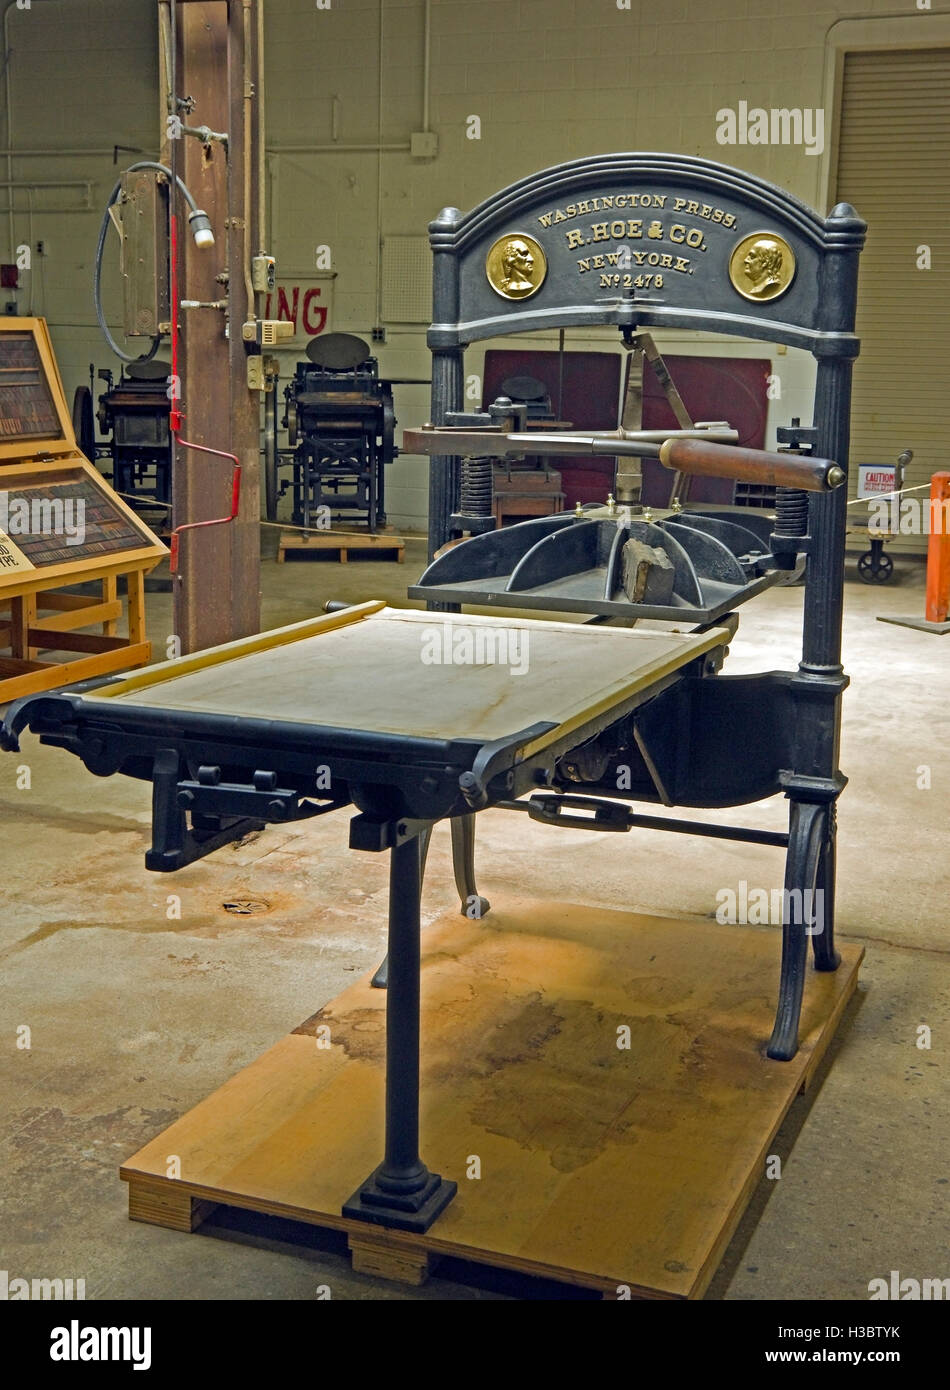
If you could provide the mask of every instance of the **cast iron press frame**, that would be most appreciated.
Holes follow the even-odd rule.
[[[848,203],[837,204],[826,219],[775,185],[728,166],[698,158],[624,153],[575,160],[523,178],[466,213],[446,207],[428,227],[433,255],[433,321],[427,337],[432,357],[431,423],[443,427],[463,408],[464,348],[483,339],[540,330],[613,324],[626,332],[647,328],[689,329],[778,343],[810,351],[817,361],[813,427],[779,434],[848,467],[852,362],[861,348],[855,333],[858,262],[867,227]],[[840,698],[849,681],[840,662],[847,488],[808,496],[802,656],[797,671],[709,679],[710,673],[676,683],[637,713],[631,722],[642,782],[618,792],[614,761],[595,777],[557,777],[555,791],[573,791],[575,780],[602,798],[702,807],[749,804],[783,791],[789,802],[789,833],[770,842],[787,844],[779,1005],[767,1055],[789,1061],[796,1053],[810,934],[817,970],[835,970],[840,960],[834,948],[836,802],[847,781],[839,768]],[[662,290],[628,295],[597,291],[597,276],[577,269],[592,252],[617,248],[593,245],[592,218],[614,230],[619,214],[594,205],[622,194],[628,203],[647,194],[637,246],[664,245],[674,218],[680,228],[705,228],[689,272],[667,277]],[[754,303],[729,281],[729,256],[740,240],[755,232],[779,234],[795,252],[796,274],[780,296]],[[540,241],[547,260],[545,280],[532,296],[509,301],[493,288],[486,273],[487,252],[501,236],[521,233]],[[458,535],[460,457],[435,455],[429,462],[429,557]],[[600,812],[592,796],[592,829],[624,829],[652,818]],[[441,612],[461,609],[425,586],[424,578],[408,592]],[[822,921],[813,931],[799,907],[820,889]],[[762,839],[768,833],[723,826],[726,838]],[[492,606],[521,606],[524,596],[492,593]],[[535,797],[535,819],[563,822],[553,802],[542,812]],[[666,821],[661,828],[697,834],[695,823]],[[718,211],[734,220],[729,228],[713,220]]]

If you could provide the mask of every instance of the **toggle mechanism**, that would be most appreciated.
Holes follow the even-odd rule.
[[[737,431],[721,421],[675,430],[526,431],[521,408],[500,397],[486,413],[449,415],[446,426],[406,430],[403,439],[404,452],[461,457],[461,505],[451,518],[453,529],[468,538],[440,553],[409,592],[410,597],[453,604],[476,603],[631,619],[683,620],[704,625],[715,621],[764,589],[784,579],[807,547],[807,494],[826,494],[842,485],[846,473],[831,459],[739,447]],[[546,455],[603,454],[624,458],[655,457],[681,481],[692,476],[724,477],[778,488],[779,521],[753,511],[685,510],[679,492],[668,509],[648,509],[609,497],[604,505],[589,505],[496,530],[491,511],[491,463],[542,451]]]

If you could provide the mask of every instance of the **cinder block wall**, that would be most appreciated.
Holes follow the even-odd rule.
[[[377,153],[377,145],[405,145],[423,123],[424,0],[383,0],[381,49],[379,0],[287,0],[266,0],[266,108],[272,244],[280,264],[300,270],[313,266],[315,247],[329,244],[336,273],[333,327],[367,335],[376,317],[379,236],[418,234],[445,204],[467,208],[517,178],[563,160],[620,149],[668,151],[719,159],[775,181],[824,212],[828,154],[809,156],[802,146],[721,146],[716,139],[718,109],[749,105],[810,108],[823,106],[827,30],[838,18],[891,14],[894,0],[635,0],[628,11],[612,0],[432,0],[430,126],[439,138],[438,157],[414,160],[406,150]],[[154,157],[158,147],[157,25],[155,0],[33,0],[30,10],[7,9],[13,148],[19,150],[70,150],[68,156],[12,155],[12,176],[17,182],[90,181],[88,208],[83,187],[18,190],[12,246],[44,240],[49,251],[20,282],[19,310],[48,316],[69,396],[87,377],[88,364],[116,366],[95,325],[90,283],[99,218],[118,170],[138,157]],[[426,461],[404,457],[390,471],[390,516],[400,526],[425,526]],[[387,324],[387,342],[377,350],[385,374],[424,377],[428,368],[424,325]],[[772,349],[774,368],[782,375],[782,400],[773,403],[772,424],[811,412],[812,360],[794,351],[778,357]],[[665,350],[765,356],[769,346],[682,335],[660,339]],[[406,385],[396,394],[400,426],[427,418],[428,389]],[[106,299],[114,325],[120,320],[114,240],[107,258]],[[617,335],[570,333],[567,346],[614,348]],[[479,375],[484,347],[471,349],[466,368]],[[481,139],[467,138],[470,116],[480,117]],[[0,218],[0,240],[10,241],[8,219]],[[556,339],[534,335],[537,346],[556,347]],[[833,113],[825,111],[826,145]]]

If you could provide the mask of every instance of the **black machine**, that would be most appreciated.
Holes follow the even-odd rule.
[[[771,846],[785,852],[782,953],[774,1026],[761,1048],[777,1064],[796,1055],[810,941],[816,971],[834,972],[836,804],[847,782],[838,765],[841,699],[848,682],[841,663],[847,459],[858,262],[867,227],[847,203],[823,217],[772,184],[698,157],[623,153],[578,160],[524,178],[466,214],[447,207],[430,227],[434,272],[432,423],[403,444],[430,456],[429,555],[460,535],[450,571],[437,559],[410,594],[441,610],[442,641],[462,603],[589,613],[591,623],[557,624],[500,613],[467,621],[496,631],[527,622],[533,645],[526,707],[512,705],[520,685],[489,660],[480,670],[420,662],[420,630],[433,616],[368,604],[115,683],[26,698],[7,711],[0,742],[13,751],[24,728],[77,755],[96,776],[122,773],[153,784],[151,869],[171,872],[258,826],[353,808],[349,842],[355,850],[390,853],[385,1156],[341,1208],[352,1219],[424,1232],[452,1199],[457,1184],[427,1170],[419,1151],[420,876],[427,834],[439,819],[456,822],[456,875],[462,901],[476,896],[472,866],[475,813],[499,805],[548,826],[622,833],[636,827]],[[782,438],[799,456],[735,448],[733,433],[719,422],[660,434],[625,427],[601,436],[552,430],[543,441],[509,399],[474,418],[462,414],[467,344],[520,332],[613,324],[625,338],[654,326],[731,334],[808,349],[818,360],[814,423]],[[651,454],[681,477],[707,473],[788,489],[783,515],[768,535],[713,516],[691,520],[671,507],[661,527],[633,508],[562,515],[496,532],[466,524],[479,511],[465,493],[462,460],[515,456],[547,452]],[[376,398],[374,469],[386,455],[374,363],[354,350],[298,369],[288,404],[303,437],[299,506],[323,497],[319,467],[363,477],[364,421],[341,405]],[[798,564],[806,556],[802,655],[797,669],[720,675],[738,620],[734,608]],[[635,813],[624,802],[690,809],[749,805],[781,793],[789,803],[788,830]],[[673,617],[666,630],[599,630],[598,623]],[[383,624],[398,630],[400,659],[391,658],[379,690]],[[321,452],[337,421],[351,421],[335,455]],[[368,521],[376,525],[383,500],[367,478]],[[800,910],[806,894],[822,903],[820,922]],[[562,699],[565,672],[575,674],[576,697]],[[324,793],[313,773],[325,763],[332,776]],[[593,666],[609,650],[611,668]]]
[[[739,623],[734,608],[805,564],[802,656],[797,670],[681,682],[649,702],[632,724],[589,746],[554,786],[575,806],[586,799],[593,829],[615,829],[617,799],[687,807],[738,807],[784,792],[790,806],[786,846],[782,960],[778,1013],[767,1051],[774,1060],[794,1055],[810,937],[816,970],[838,968],[830,934],[834,911],[837,799],[847,782],[838,765],[841,697],[848,683],[841,657],[851,372],[860,344],[854,333],[859,257],[867,226],[845,202],[823,217],[775,185],[702,158],[623,153],[581,159],[530,175],[465,213],[446,207],[429,227],[434,263],[431,426],[405,434],[403,449],[430,455],[429,567],[409,593],[436,610],[461,612],[462,603],[590,614],[590,622],[676,619],[701,629],[713,622]],[[486,338],[591,325],[615,325],[624,349],[650,351],[649,334],[656,328],[722,333],[809,350],[818,362],[813,424],[792,423],[777,430],[782,456],[735,449],[732,464],[716,463],[733,439],[719,422],[652,438],[643,430],[527,432],[523,406],[499,399],[485,413],[464,413],[465,347]],[[619,502],[496,530],[483,513],[478,483],[487,461],[537,452],[616,455]],[[746,515],[686,514],[682,482],[699,472],[776,487],[776,519],[767,534]],[[651,516],[640,507],[629,458],[653,453],[676,474],[670,508]],[[667,820],[660,828],[764,843],[763,830]],[[808,890],[822,892],[824,927],[820,934],[793,917],[788,904]],[[626,790],[617,786],[616,763],[631,759],[637,770]]]
[[[107,384],[94,415],[93,406],[94,365],[90,364],[90,387],[77,387],[73,404],[73,422],[79,448],[91,460],[108,457],[113,461],[113,485],[120,494],[137,499],[144,506],[150,501],[169,505],[171,499],[171,453],[169,431],[170,396],[169,391],[170,365],[163,360],[142,358],[123,367],[117,383],[110,369],[99,370],[98,377]],[[101,434],[112,437],[106,442],[96,443],[95,425],[97,419]]]
[[[335,333],[314,338],[307,348],[307,362],[298,362],[293,380],[285,389],[286,410],[283,421],[293,453],[293,523],[302,527],[317,526],[320,508],[365,520],[371,534],[385,523],[385,469],[399,453],[394,440],[395,418],[391,382],[380,379],[378,365],[364,340],[352,334]]]

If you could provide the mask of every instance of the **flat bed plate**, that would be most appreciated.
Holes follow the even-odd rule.
[[[371,603],[340,613],[159,665],[121,682],[83,695],[83,703],[189,712],[216,717],[277,721],[416,738],[492,742],[542,721],[552,724],[551,741],[590,721],[730,638],[727,630],[715,628],[699,634],[612,629],[527,619],[423,613]]]

